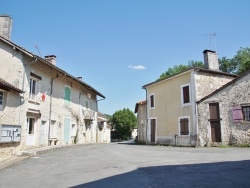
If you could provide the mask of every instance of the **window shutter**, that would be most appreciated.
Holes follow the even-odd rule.
[[[185,86],[184,88],[183,86],[183,103],[189,103],[190,102],[189,91],[189,86]]]
[[[240,106],[237,106],[232,108],[233,120],[234,123],[238,122],[242,122],[243,119],[242,110]]]
[[[189,122],[187,118],[183,119],[180,119],[180,134],[183,135],[188,135],[189,134],[188,125]]]

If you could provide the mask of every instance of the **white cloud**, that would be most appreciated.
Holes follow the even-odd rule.
[[[130,65],[127,67],[133,69],[138,70],[142,70],[146,69],[146,67],[142,65],[134,65],[136,66],[132,65]]]

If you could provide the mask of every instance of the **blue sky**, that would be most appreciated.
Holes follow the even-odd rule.
[[[9,14],[13,20],[13,24],[11,40],[15,43],[38,55],[35,45],[39,48],[42,56],[57,55],[57,66],[76,76],[82,76],[84,81],[102,93],[107,98],[99,102],[99,111],[111,115],[116,111],[124,108],[128,108],[134,111],[135,103],[144,99],[146,94],[142,86],[155,80],[170,67],[181,64],[187,64],[189,60],[203,60],[203,49],[215,50],[215,43],[210,44],[209,34],[216,33],[216,49],[220,58],[225,56],[231,59],[241,47],[250,47],[250,26],[249,22],[250,14],[250,0],[212,0],[208,1],[202,0],[84,0],[36,0],[24,0],[20,1],[8,0],[0,0],[0,14]]]

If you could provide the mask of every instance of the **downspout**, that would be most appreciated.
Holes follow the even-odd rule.
[[[24,64],[23,74],[22,89],[23,92],[21,97],[20,98],[20,102],[19,117],[19,126],[21,123],[21,107],[22,103],[24,103],[24,93],[27,91],[24,91],[24,88],[25,76],[27,65],[30,64],[34,63],[38,60],[37,59],[36,57],[34,60],[26,64]],[[21,98],[23,98],[23,102],[22,100]]]
[[[198,127],[198,106],[196,102],[195,101],[195,106],[196,120],[196,146],[197,148],[199,144],[198,143],[198,139],[199,141],[198,136],[198,132],[199,134]]]
[[[58,76],[58,73],[56,77],[52,78],[51,79],[51,87],[50,92],[51,90],[50,95],[50,104],[49,115],[49,119],[48,134],[48,147],[50,144],[50,139],[49,141],[50,137],[50,133],[51,119],[52,109],[52,105],[53,91],[53,80],[56,78],[62,77],[67,75],[66,74],[65,72],[64,75]]]
[[[147,89],[146,88],[142,88],[145,89],[146,93],[146,146],[148,143],[148,139],[147,141],[148,133],[148,102],[147,98],[148,100],[147,95]]]

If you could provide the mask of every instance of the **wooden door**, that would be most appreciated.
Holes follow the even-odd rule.
[[[156,120],[155,119],[151,119],[151,142],[155,142],[155,136],[156,124]]]
[[[211,136],[212,142],[221,142],[221,131],[220,118],[219,107],[219,103],[211,103],[209,104],[210,118],[211,132]]]

